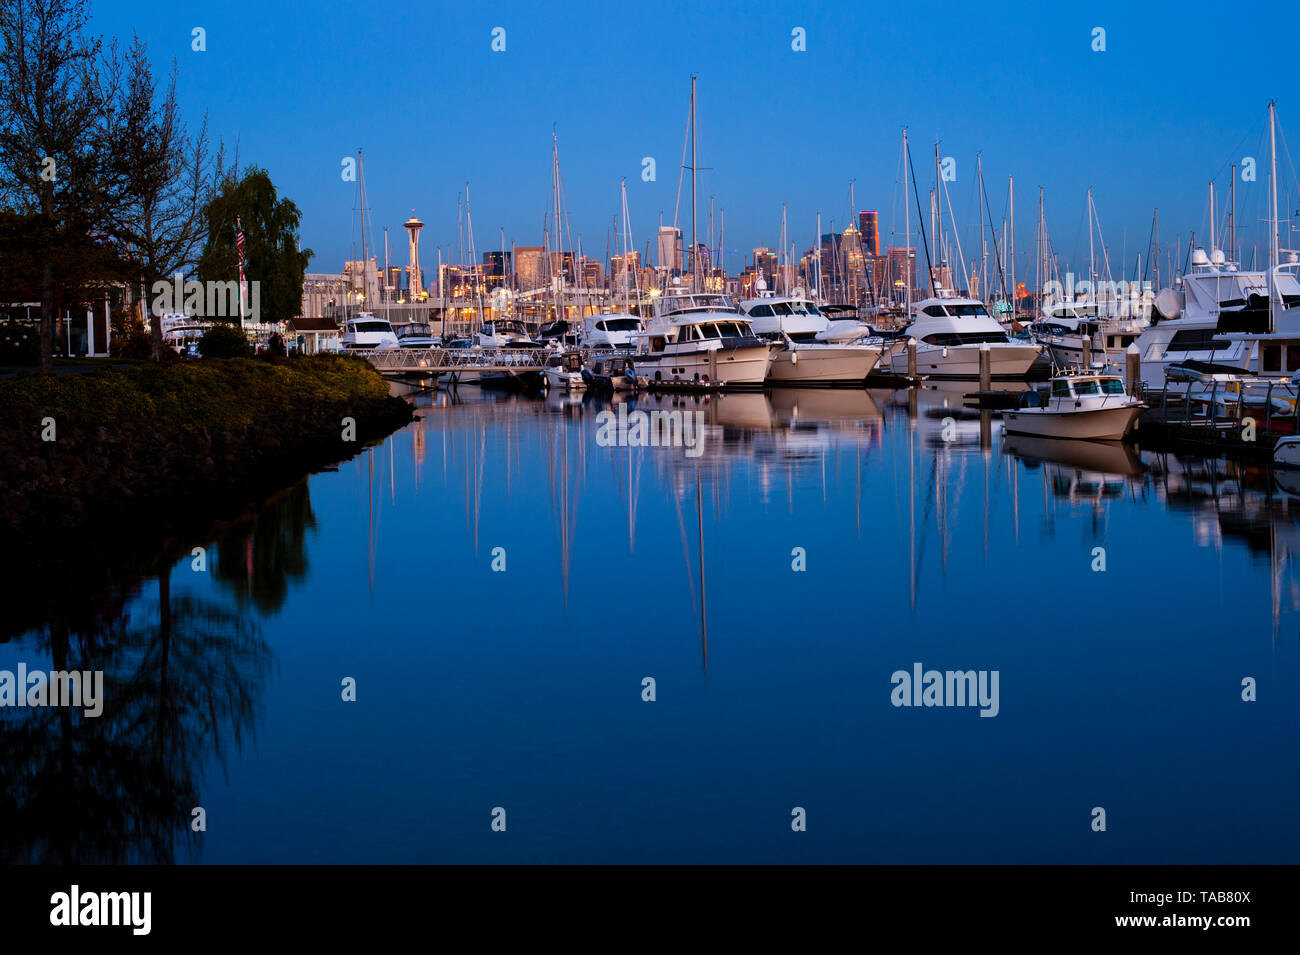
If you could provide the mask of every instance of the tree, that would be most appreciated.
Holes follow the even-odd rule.
[[[102,84],[98,66],[101,43],[84,35],[88,0],[7,0],[0,4],[0,205],[22,222],[22,236],[28,250],[27,267],[17,262],[18,276],[10,276],[10,289],[24,288],[41,299],[40,370],[52,371],[54,323],[59,310],[86,300],[89,286],[116,271],[117,261],[101,230],[108,209],[118,200],[111,147],[104,139],[104,107],[117,93],[110,83]]]
[[[191,137],[180,115],[176,99],[177,70],[174,62],[166,89],[158,95],[145,45],[137,36],[124,59],[119,56],[115,42],[105,65],[117,94],[107,105],[105,117],[106,137],[112,144],[112,167],[116,181],[123,185],[122,201],[109,209],[108,228],[129,266],[132,280],[145,291],[146,302],[155,282],[196,265],[198,245],[204,233],[203,207],[208,196],[207,120],[197,134]],[[151,358],[160,361],[164,348],[160,313],[149,308]],[[128,78],[124,84],[119,79],[124,69]]]
[[[248,282],[260,282],[259,306],[263,323],[286,321],[301,314],[303,275],[314,252],[299,249],[300,211],[292,200],[279,198],[267,170],[249,165],[240,176],[235,167],[218,173],[218,184],[203,211],[207,226],[207,239],[199,264],[200,280],[228,281],[237,277],[238,265],[236,239],[237,222],[241,225],[245,239],[245,271]]]

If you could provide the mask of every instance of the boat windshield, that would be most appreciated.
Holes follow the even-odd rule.
[[[397,334],[401,337],[429,337],[431,334],[431,328],[428,324],[420,323],[410,323],[399,330]]]
[[[596,327],[601,330],[608,331],[633,331],[637,329],[639,325],[638,321],[633,318],[620,318],[618,319],[608,319],[597,322]]]
[[[1075,382],[1074,388],[1076,395],[1083,396],[1096,395],[1101,393],[1100,385],[1096,379],[1086,379]]]
[[[680,295],[664,296],[661,308],[665,313],[670,313],[704,309],[726,311],[734,311],[733,305],[724,295],[712,294],[686,294]]]
[[[391,332],[391,327],[387,322],[381,321],[355,321],[352,326],[353,330],[360,333]]]
[[[1121,380],[1117,378],[1107,378],[1101,380],[1102,389],[1105,394],[1110,395],[1121,395],[1125,393],[1123,384]]]
[[[771,305],[774,314],[779,316],[794,315],[821,315],[815,305],[809,302],[797,301],[776,302]]]
[[[817,333],[813,331],[807,331],[805,332],[797,332],[787,333],[790,340],[796,343],[816,343],[816,337]]]
[[[948,305],[948,311],[950,315],[961,317],[979,316],[988,317],[988,312],[982,304],[974,303],[957,303]]]

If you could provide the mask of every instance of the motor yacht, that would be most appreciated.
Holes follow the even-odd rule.
[[[743,301],[740,305],[741,311],[750,319],[751,327],[756,336],[777,346],[768,374],[768,382],[800,385],[861,384],[880,359],[883,348],[857,342],[871,331],[865,325],[859,333],[843,341],[815,304],[807,299],[789,296],[771,296]]]
[[[362,311],[358,315],[344,319],[340,343],[340,348],[345,351],[371,350],[398,347],[398,340],[390,322],[371,313]]]
[[[748,318],[739,312],[727,296],[715,293],[697,293],[671,290],[654,299],[654,313],[644,332],[637,334],[642,346],[635,356],[637,374],[653,383],[673,383],[679,387],[761,388],[768,374],[775,346],[755,336]]]
[[[982,302],[976,299],[947,296],[937,296],[919,301],[914,305],[912,321],[902,338],[917,340],[916,373],[933,378],[953,378],[974,379],[979,377],[979,358],[981,346],[987,344],[991,353],[991,377],[1012,379],[1025,377],[1044,349],[1040,344],[1013,340],[1000,323],[990,315]],[[890,369],[894,374],[908,374],[908,354],[905,345],[890,354]]]

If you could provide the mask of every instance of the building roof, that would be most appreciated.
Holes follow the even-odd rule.
[[[326,317],[295,317],[288,322],[295,332],[328,332],[337,331],[338,325],[335,319]]]

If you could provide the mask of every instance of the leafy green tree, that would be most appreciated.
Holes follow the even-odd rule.
[[[260,309],[262,322],[282,322],[301,314],[303,277],[313,252],[299,247],[300,210],[293,201],[280,198],[266,170],[250,165],[240,174],[233,168],[220,173],[215,191],[203,210],[207,225],[207,238],[199,264],[200,280],[229,281],[238,276],[236,243],[237,222],[241,225],[245,239],[245,275],[249,282],[260,282]]]

